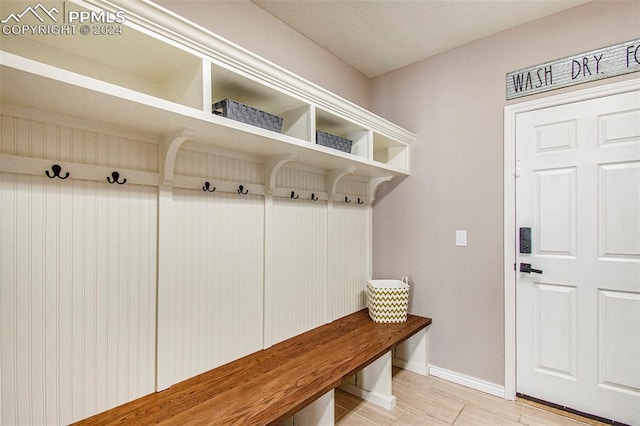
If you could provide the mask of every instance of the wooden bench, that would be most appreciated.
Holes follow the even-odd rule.
[[[325,405],[332,405],[324,418],[333,415],[333,389],[341,385],[345,378],[354,374],[384,355],[390,356],[390,351],[394,346],[422,330],[431,323],[431,319],[410,315],[406,323],[392,324],[378,324],[371,321],[365,309],[282,342],[174,385],[165,391],[154,393],[86,419],[78,423],[86,425],[136,424],[201,425],[262,425],[275,424],[290,417],[315,401],[325,398]],[[333,417],[322,423],[333,424]]]

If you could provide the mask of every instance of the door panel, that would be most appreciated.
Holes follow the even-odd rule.
[[[609,114],[605,114],[598,117],[599,141],[600,146],[617,144],[622,143],[627,143],[638,144],[638,135],[640,135],[640,110],[629,111],[617,112]]]
[[[516,227],[532,227],[532,254],[520,254],[517,260],[543,273],[517,273],[517,392],[610,419],[633,424],[640,424],[640,92],[637,91],[522,113],[516,117],[516,141],[517,167],[520,173],[516,183]]]
[[[640,162],[631,162],[618,164],[599,164],[599,201],[598,205],[599,217],[599,256],[605,260],[619,260],[628,261],[633,260],[640,261],[640,241],[637,237],[640,233]]]
[[[535,339],[534,349],[535,365],[536,370],[544,373],[563,376],[575,379],[576,373],[576,288],[572,286],[534,283],[535,293],[535,317],[534,321]]]
[[[576,119],[564,122],[559,122],[536,126],[536,154],[540,154],[555,151],[560,151],[575,150],[576,146],[577,123]]]
[[[576,240],[575,230],[576,226],[576,167],[547,170],[535,170],[536,214],[534,227],[536,239],[539,243],[535,253],[539,255],[558,256],[575,256]]]
[[[599,336],[599,383],[604,387],[609,387],[621,392],[626,392],[640,396],[640,344],[640,298],[640,294],[636,293],[607,291],[601,290],[599,294],[599,312],[601,312],[598,330]],[[618,324],[627,324],[621,329]]]

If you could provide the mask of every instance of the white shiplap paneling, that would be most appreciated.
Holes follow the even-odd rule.
[[[213,180],[215,186],[215,180],[232,181],[238,181],[239,184],[264,184],[264,165],[251,159],[250,156],[240,156],[228,157],[215,153],[194,151],[187,148],[183,148],[177,153],[175,170],[177,175],[194,176],[206,178]]]
[[[129,169],[152,172],[158,172],[158,144],[143,140],[136,139],[121,132],[117,136],[96,130],[90,130],[91,125],[83,128],[72,127],[62,121],[68,120],[44,121],[6,115],[2,115],[0,126],[1,143],[0,150],[2,154],[71,162],[100,166]]]
[[[278,174],[276,181],[278,187],[304,190],[320,192],[325,191],[325,173],[308,169],[302,167],[288,166],[284,166]]]
[[[361,205],[337,202],[330,206],[329,213],[329,239],[328,264],[329,292],[328,301],[331,319],[336,319],[344,316],[366,307],[366,281],[371,275],[370,249],[371,245],[371,206],[367,204]]]
[[[360,177],[352,176],[345,176],[338,182],[337,189],[337,193],[340,193],[359,196],[367,196],[368,190],[368,180],[364,178]]]
[[[0,315],[3,424],[67,424],[149,393],[155,389],[156,239],[157,192],[155,188],[130,185],[114,187],[108,184],[1,173],[0,178]]]
[[[327,223],[327,203],[316,203],[306,200],[292,200],[284,198],[275,198],[273,204],[273,233],[271,249],[272,272],[271,307],[268,311],[272,312],[270,320],[272,343],[276,343],[325,323],[326,319],[327,282],[326,277]]]
[[[174,189],[173,201],[175,210],[176,243],[174,303],[172,317],[175,322],[174,349],[175,381],[180,381],[255,351],[262,349],[263,315],[264,202],[262,197],[224,193],[206,193],[194,190]]]
[[[76,173],[68,180],[4,173],[0,201],[2,280],[0,324],[2,331],[1,363],[2,415],[4,423],[66,423],[93,414],[215,367],[364,307],[364,284],[370,273],[371,206],[273,197],[162,187],[164,203],[158,204],[158,189],[127,184],[123,186],[78,180]],[[46,115],[23,113],[1,118],[1,151],[5,155],[143,171],[158,172],[159,147],[154,137]],[[246,185],[264,185],[264,159],[220,151],[187,143],[177,155],[176,175]],[[277,188],[321,193],[327,190],[325,171],[287,164],[277,175]],[[366,196],[368,182],[348,175],[338,184],[338,193]],[[169,248],[158,269],[156,255],[159,246]],[[158,352],[154,343],[158,326]],[[160,308],[156,325],[156,302]]]

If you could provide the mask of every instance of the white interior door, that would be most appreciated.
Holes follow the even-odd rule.
[[[516,119],[516,149],[519,174],[516,185],[516,227],[531,229],[531,254],[523,253],[525,244],[518,244],[518,271],[526,264],[543,273],[517,272],[517,392],[606,418],[632,424],[640,424],[640,92],[636,91],[519,114]]]

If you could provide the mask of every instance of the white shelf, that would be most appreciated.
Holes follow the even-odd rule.
[[[409,170],[409,151],[406,146],[386,136],[374,132],[373,137],[373,160],[386,165],[389,167],[399,167]]]
[[[414,135],[203,30],[172,15],[154,4],[136,4],[137,11],[127,10],[128,21],[122,35],[107,37],[61,37],[7,37],[0,52],[0,95],[2,103],[154,134],[165,140],[188,128],[194,143],[265,157],[293,154],[296,163],[327,170],[354,169],[354,175],[370,178],[409,175],[409,147]],[[285,118],[282,133],[269,131],[211,114],[211,103],[229,98]],[[354,140],[352,153],[346,153],[314,144],[316,129]],[[165,22],[162,28],[155,19]],[[148,19],[142,19],[142,13],[148,14]],[[165,34],[155,33],[161,27]],[[95,0],[94,4],[109,5]],[[204,40],[213,47],[204,46]],[[225,53],[219,54],[215,47]]]
[[[120,35],[102,36],[75,36],[37,35],[3,36],[1,48],[4,51],[82,75],[90,77],[136,91],[196,108],[202,109],[202,60],[196,56],[127,26]]]
[[[211,102],[214,103],[227,98],[284,118],[282,133],[306,141],[310,141],[311,129],[310,105],[303,100],[287,94],[254,80],[249,76],[245,76],[212,62],[211,67]]]

